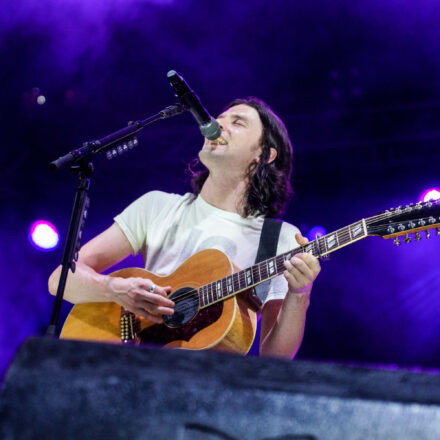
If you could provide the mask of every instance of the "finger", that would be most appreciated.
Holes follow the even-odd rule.
[[[294,275],[288,271],[284,271],[284,275],[288,283],[289,287],[289,289],[296,290],[300,289],[302,286],[302,284],[298,281]]]
[[[166,288],[155,284],[152,280],[148,279],[139,278],[138,281],[138,286],[149,292],[151,292],[166,297],[168,296],[168,292],[171,290],[171,286],[167,286]]]
[[[144,309],[140,308],[136,308],[134,311],[135,314],[143,317],[157,324],[159,324],[163,323],[163,318],[160,316],[150,313]]]
[[[171,286],[166,286],[164,287],[160,286],[156,286],[156,288],[154,292],[155,293],[159,294],[165,297],[169,297],[168,296],[172,289]]]
[[[297,283],[299,287],[302,287],[309,284],[311,281],[294,266],[288,261],[285,262],[285,266],[287,269],[287,273],[291,276],[295,283]]]
[[[162,296],[158,294],[147,291],[146,290],[136,289],[135,292],[139,295],[136,297],[134,297],[135,302],[141,301],[145,301],[149,303],[161,306],[168,307],[174,307],[175,303],[166,297]]]
[[[302,259],[297,257],[293,257],[290,261],[295,268],[305,277],[311,281],[314,279],[314,274],[312,269],[309,265],[307,261],[305,261]]]
[[[169,315],[173,315],[174,313],[174,309],[168,307],[158,306],[149,302],[145,302],[142,304],[136,305],[139,307],[144,309],[148,312],[157,315],[163,315],[161,314]]]
[[[296,233],[295,236],[296,241],[302,246],[307,245],[305,244],[309,243],[309,240],[300,233]]]
[[[315,275],[315,276],[320,272],[321,268],[319,261],[316,257],[308,253],[302,253],[295,255],[298,258],[306,262],[306,263]]]

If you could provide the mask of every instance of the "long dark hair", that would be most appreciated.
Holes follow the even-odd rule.
[[[244,196],[245,205],[244,212],[244,217],[251,215],[263,215],[269,217],[279,217],[284,210],[286,203],[293,193],[290,181],[291,176],[293,155],[292,146],[286,127],[281,120],[265,102],[255,96],[241,99],[236,99],[226,106],[225,110],[238,105],[244,104],[253,108],[258,112],[263,127],[261,140],[262,150],[259,162],[253,162],[248,166],[247,175],[249,183]],[[191,179],[191,184],[195,197],[199,194],[209,174],[209,170],[196,158],[187,166]],[[277,156],[271,163],[267,163],[270,157],[270,147],[277,149]]]

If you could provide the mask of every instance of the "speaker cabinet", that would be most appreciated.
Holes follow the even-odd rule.
[[[1,440],[20,439],[95,439],[179,439],[203,440],[226,439],[230,440],[345,439],[440,439],[440,376],[435,374],[415,373],[401,370],[387,371],[299,361],[287,361],[265,358],[243,357],[222,353],[156,349],[40,338],[31,338],[24,343],[6,374],[0,397],[0,436]]]

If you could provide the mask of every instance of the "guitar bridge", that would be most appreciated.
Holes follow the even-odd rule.
[[[136,317],[134,313],[128,311],[122,308],[121,313],[120,322],[120,326],[121,342],[124,344],[135,344],[137,341],[137,334],[139,330],[139,321]]]

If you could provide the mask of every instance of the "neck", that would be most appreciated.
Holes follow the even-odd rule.
[[[230,176],[220,175],[214,175],[210,173],[201,190],[200,194],[206,202],[218,208],[226,211],[238,213],[240,215],[244,215],[244,205],[243,200],[247,185],[244,179],[234,179]]]

